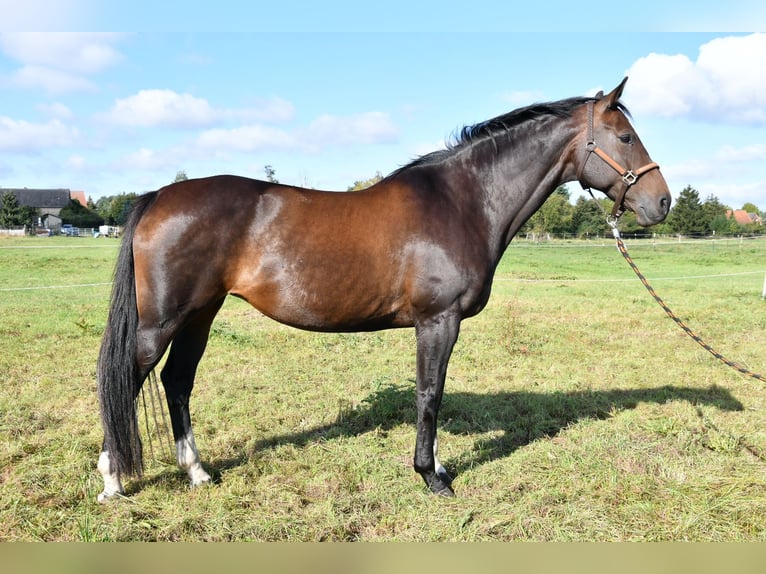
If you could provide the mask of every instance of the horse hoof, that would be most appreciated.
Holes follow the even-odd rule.
[[[454,497],[455,495],[454,491],[451,486],[451,480],[447,474],[437,474],[435,473],[431,479],[426,481],[429,488],[433,494],[442,497]]]
[[[195,488],[203,485],[212,484],[212,479],[210,475],[202,469],[201,465],[197,465],[188,472],[190,480],[191,488]]]
[[[105,504],[123,496],[124,496],[124,492],[110,492],[104,491],[99,493],[97,497],[97,502],[101,504]]]
[[[454,490],[449,486],[444,485],[441,489],[437,490],[432,486],[432,492],[438,496],[443,497],[455,497]]]

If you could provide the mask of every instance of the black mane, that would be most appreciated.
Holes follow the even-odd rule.
[[[447,146],[453,149],[484,139],[491,138],[507,132],[516,127],[529,121],[550,117],[569,117],[573,109],[590,100],[590,98],[573,98],[551,103],[538,103],[518,109],[486,121],[462,128],[455,142]]]
[[[455,135],[453,140],[446,143],[446,149],[435,151],[419,157],[408,164],[394,171],[391,175],[395,175],[408,168],[431,164],[441,161],[451,156],[459,150],[482,141],[506,134],[529,121],[569,117],[574,109],[594,99],[590,97],[575,97],[549,103],[536,103],[470,126],[465,126]],[[617,107],[629,117],[629,111],[619,102]]]

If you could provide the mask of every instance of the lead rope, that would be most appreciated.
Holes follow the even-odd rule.
[[[766,377],[750,370],[740,364],[733,361],[714,349],[708,344],[679,318],[667,305],[660,296],[659,296],[639,269],[628,253],[627,249],[621,238],[617,225],[617,218],[607,217],[607,222],[611,228],[617,245],[618,250],[628,263],[632,269],[655,300],[669,317],[691,338],[717,359],[742,374],[749,377],[766,383]]]
[[[711,347],[678,317],[673,312],[656,292],[631,258],[617,228],[618,219],[607,215],[606,220],[611,229],[617,245],[618,250],[655,300],[669,317],[691,338],[717,359],[741,374],[766,383],[766,377],[751,371],[743,366],[729,359]],[[735,436],[729,432],[722,430],[705,415],[701,408],[697,404],[696,412],[704,427],[711,429],[715,432],[727,436],[750,454],[762,462],[766,463],[766,452],[754,445],[743,436]],[[603,212],[603,207],[596,201],[599,206]]]

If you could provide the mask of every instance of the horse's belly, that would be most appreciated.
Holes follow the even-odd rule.
[[[299,278],[287,276],[279,278],[273,277],[254,282],[246,288],[232,289],[232,293],[245,299],[266,315],[282,323],[309,330],[339,332],[362,331],[411,326],[412,322],[408,299],[393,286],[386,286],[380,282],[365,280],[360,277],[343,277],[330,275],[321,278],[304,276]]]

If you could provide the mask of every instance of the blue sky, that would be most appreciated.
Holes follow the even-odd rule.
[[[0,39],[0,187],[68,187],[93,197],[154,189],[171,182],[180,169],[193,178],[227,172],[261,178],[268,163],[282,182],[341,191],[357,180],[392,171],[419,155],[439,148],[457,129],[536,101],[549,101],[613,88],[625,75],[631,76],[624,97],[647,149],[660,165],[675,196],[688,184],[738,209],[746,201],[766,210],[766,35],[741,30],[742,24],[762,29],[764,9],[751,2],[734,2],[696,16],[676,5],[655,18],[660,2],[644,2],[641,12],[628,15],[638,32],[600,33],[617,15],[592,5],[579,5],[577,19],[558,12],[551,22],[532,10],[514,13],[513,3],[478,3],[468,18],[459,16],[455,3],[443,2],[435,13],[416,7],[409,19],[405,2],[386,3],[386,10],[360,7],[336,12],[337,3],[283,2],[276,7],[224,1],[215,3],[216,11],[198,15],[179,2],[132,2],[128,8],[80,0],[29,0],[20,11],[16,3],[0,0],[5,19]],[[120,29],[126,32],[17,32],[34,26],[37,30]],[[718,25],[733,32],[698,32]],[[521,32],[546,28],[553,32]],[[578,183],[568,186],[577,195]]]

